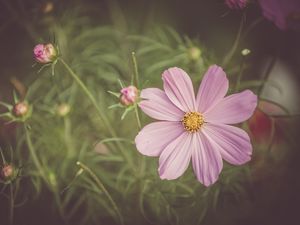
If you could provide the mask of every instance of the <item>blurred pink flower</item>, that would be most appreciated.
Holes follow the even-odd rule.
[[[225,0],[225,3],[229,8],[234,9],[242,9],[246,7],[248,0]]]
[[[273,22],[279,29],[284,30],[291,28],[292,29],[298,29],[299,31],[300,25],[300,0],[258,0],[259,3],[261,7],[264,17]]]
[[[274,116],[287,115],[287,112],[283,110],[280,106],[273,103],[266,101],[263,100],[259,101],[258,106],[254,112],[253,116],[248,120],[248,125],[253,138],[254,138],[255,142],[259,144],[268,144],[272,135],[272,120],[270,116]],[[278,126],[280,125],[284,126],[285,122],[278,118],[274,119],[274,132],[273,136],[274,140],[273,141],[277,144],[278,144],[282,141],[283,137],[282,133],[280,131]]]
[[[138,95],[138,89],[134,86],[127,86],[129,87],[122,88],[120,92],[121,92],[120,100],[121,104],[125,105],[126,106],[131,105],[137,101]]]
[[[228,90],[228,80],[225,73],[221,67],[213,65],[208,70],[204,76],[196,98],[191,80],[185,71],[179,68],[171,68],[165,71],[162,76],[164,84],[164,91],[157,88],[149,88],[142,90],[141,96],[144,100],[138,104],[146,114],[153,118],[161,121],[152,123],[144,127],[135,138],[135,141],[138,151],[147,156],[160,156],[159,161],[159,174],[162,179],[175,179],[182,175],[188,167],[191,159],[196,178],[206,186],[213,184],[218,178],[223,166],[222,158],[231,164],[238,165],[248,162],[252,153],[252,148],[248,134],[240,128],[228,125],[242,122],[248,119],[253,113],[257,104],[257,96],[248,90],[225,97]]]
[[[57,57],[57,51],[54,46],[50,43],[46,44],[39,44],[34,47],[34,57],[37,62],[44,64],[53,62]]]

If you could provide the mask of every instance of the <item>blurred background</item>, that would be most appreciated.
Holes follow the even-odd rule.
[[[221,0],[166,0],[162,1],[132,0],[97,1],[93,0],[57,0],[51,1],[25,0],[0,0],[0,101],[13,104],[13,91],[33,104],[34,110],[29,122],[31,140],[43,167],[47,178],[43,178],[38,169],[32,165],[27,136],[23,134],[25,129],[21,123],[9,123],[3,118],[1,122],[1,146],[5,159],[19,167],[21,176],[7,186],[13,186],[12,191],[3,183],[0,199],[0,224],[32,225],[37,224],[118,224],[108,203],[89,177],[82,175],[76,176],[78,160],[86,162],[111,192],[127,224],[298,224],[298,204],[300,200],[298,119],[300,114],[299,95],[300,60],[299,1],[293,0],[295,11],[293,25],[283,29],[263,14],[266,10],[272,11],[272,4],[267,7],[260,1],[250,1],[244,9],[232,9]],[[195,181],[191,171],[178,181],[167,183],[158,180],[156,172],[156,158],[146,159],[147,170],[154,170],[138,179],[125,167],[113,144],[101,141],[109,137],[108,131],[101,125],[89,103],[70,79],[61,65],[57,65],[54,77],[47,68],[37,73],[41,66],[35,64],[32,53],[33,47],[38,43],[52,42],[58,45],[62,56],[82,79],[99,101],[99,105],[107,111],[112,126],[120,137],[127,136],[132,141],[138,130],[130,121],[134,119],[134,115],[128,115],[123,122],[119,119],[123,113],[117,110],[108,111],[107,107],[118,100],[107,94],[107,90],[119,92],[118,78],[129,85],[132,72],[131,51],[136,52],[141,82],[146,87],[161,86],[160,76],[162,71],[171,66],[179,66],[187,70],[197,85],[208,66],[212,64],[222,65],[233,84],[231,92],[250,88],[260,96],[259,108],[248,122],[242,125],[250,133],[254,147],[253,159],[245,167],[237,169],[227,166],[219,183],[207,189]],[[142,159],[131,143],[125,143],[124,147],[133,161]],[[57,110],[63,103],[71,107],[69,115],[60,116]],[[11,217],[11,192],[14,192],[13,221]],[[250,54],[241,54],[244,49],[250,50]],[[66,186],[68,191],[62,192]],[[5,106],[0,112],[5,112]]]

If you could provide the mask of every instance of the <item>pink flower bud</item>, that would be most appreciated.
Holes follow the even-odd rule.
[[[121,104],[125,105],[126,106],[133,105],[131,104],[135,103],[138,97],[138,89],[134,86],[127,86],[129,87],[122,88],[120,92],[121,92],[120,100]]]
[[[5,179],[7,179],[13,176],[14,170],[13,166],[8,164],[6,166],[5,164],[2,168],[1,172],[1,176]]]
[[[44,64],[53,62],[57,57],[57,51],[54,46],[50,43],[46,44],[39,44],[35,46],[34,51],[34,57],[37,62]]]
[[[24,116],[28,113],[29,109],[29,105],[25,102],[18,102],[20,103],[15,104],[13,108],[13,113],[16,117],[20,117]]]
[[[231,9],[235,9],[237,10],[245,8],[248,2],[248,0],[225,0],[225,4]]]

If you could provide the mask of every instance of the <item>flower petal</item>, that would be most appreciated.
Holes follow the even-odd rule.
[[[239,123],[244,121],[250,118],[254,111],[257,105],[257,96],[249,90],[245,90],[245,91],[235,94],[228,96],[222,100],[216,105],[208,111],[204,113],[204,117],[206,122],[216,123],[231,124]]]
[[[234,165],[239,165],[243,164],[247,162],[251,159],[252,148],[249,136],[245,131],[239,128],[233,126],[227,125],[217,125],[207,123],[203,128],[203,133],[210,137],[211,141],[215,145],[219,146],[218,150],[219,150],[221,155],[224,160]]]
[[[144,127],[138,134],[135,139],[136,146],[139,152],[147,156],[159,156],[163,149],[171,142],[179,136],[184,132],[184,128],[180,122],[174,122],[160,121],[162,122],[157,122],[151,123]]]
[[[184,112],[183,112],[179,109],[170,101],[165,93],[161,90],[157,88],[148,88],[141,91],[141,98],[145,99],[147,99],[140,102],[139,105],[143,112],[155,119],[161,120],[174,121],[180,121],[184,115]]]
[[[222,68],[216,65],[211,65],[205,74],[200,85],[197,96],[196,100],[196,104],[198,111],[203,113],[213,106],[221,100],[223,99],[227,92],[229,83],[225,73]]]
[[[175,67],[173,67],[163,72],[162,78],[164,82],[164,90],[168,97],[173,103],[175,105],[179,108],[184,112],[195,111],[195,98],[194,91],[191,79],[185,71],[179,68]]]
[[[194,146],[192,154],[192,162],[194,171],[198,180],[206,186],[210,186],[211,184],[215,183],[218,178],[223,166],[222,158],[218,150],[218,146],[213,143],[203,132],[194,133],[196,138],[193,141],[193,146]]]
[[[186,132],[184,132],[176,139],[167,146],[162,152],[159,159],[159,169],[158,169],[161,179],[165,179],[170,180],[175,179],[182,175],[188,167],[190,161],[192,149],[192,135]]]

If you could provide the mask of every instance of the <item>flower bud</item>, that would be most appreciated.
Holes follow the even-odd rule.
[[[122,88],[120,92],[121,92],[120,100],[121,104],[127,106],[131,105],[137,101],[138,95],[138,89],[134,86],[127,86],[129,87]]]
[[[196,61],[201,57],[201,50],[199,48],[195,47],[192,47],[188,49],[188,57],[191,59],[189,60]]]
[[[246,56],[250,54],[251,52],[251,50],[250,50],[246,48],[242,50],[241,53],[243,56]]]
[[[25,102],[20,102],[16,104],[15,104],[13,108],[13,114],[17,117],[23,117],[28,113],[29,109],[29,105]]]
[[[58,105],[56,110],[58,115],[62,117],[66,116],[69,112],[70,112],[71,108],[68,104],[64,103],[63,103],[59,105]]]
[[[5,180],[12,178],[14,174],[14,169],[12,165],[8,164],[6,165],[4,165],[1,170],[1,177]]]
[[[44,64],[53,62],[57,57],[57,51],[55,47],[50,43],[46,44],[39,44],[34,47],[34,57],[37,62]]]
[[[225,4],[231,9],[234,9],[239,10],[245,8],[248,2],[248,0],[225,0]]]

